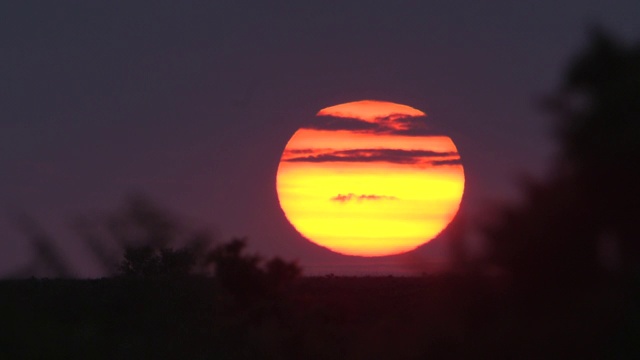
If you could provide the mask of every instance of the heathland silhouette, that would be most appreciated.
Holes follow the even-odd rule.
[[[640,217],[640,176],[635,168],[640,162],[640,47],[624,45],[597,29],[588,47],[573,60],[559,89],[543,102],[554,118],[559,152],[548,178],[523,184],[523,201],[501,207],[490,222],[481,224],[485,242],[484,257],[470,262],[464,239],[470,221],[457,219],[451,229],[453,264],[459,271],[423,277],[302,277],[299,265],[277,258],[266,261],[256,254],[247,254],[245,238],[218,243],[207,231],[189,229],[173,216],[139,195],[129,199],[124,207],[98,221],[81,221],[79,233],[109,277],[93,280],[49,279],[7,280],[0,282],[0,358],[103,358],[227,359],[250,358],[296,359],[545,358],[638,358],[640,351],[640,246],[637,221]],[[67,278],[74,274],[50,241],[50,236],[27,216],[19,219],[36,248],[35,262],[24,272],[44,264],[51,275]]]

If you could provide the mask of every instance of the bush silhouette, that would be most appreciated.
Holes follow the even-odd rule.
[[[185,248],[176,250],[169,248],[156,248],[148,245],[137,247],[129,247],[124,250],[124,257],[119,268],[120,274],[127,277],[144,278],[152,278],[163,277],[167,278],[182,277],[192,274],[195,270],[194,267],[197,262],[197,256],[192,250]]]
[[[234,238],[228,242],[215,245],[207,232],[186,231],[177,219],[155,205],[145,197],[138,195],[129,199],[125,207],[108,218],[108,229],[112,239],[123,246],[123,255],[118,267],[118,274],[124,277],[142,279],[167,279],[184,277],[190,275],[213,275],[220,285],[239,300],[246,301],[277,294],[301,274],[301,268],[294,262],[288,262],[276,257],[266,262],[258,255],[246,253],[247,238]],[[186,244],[180,247],[170,247],[180,243]]]
[[[129,199],[125,207],[108,218],[108,229],[112,239],[123,246],[123,255],[118,267],[118,274],[124,277],[141,279],[176,278],[197,274],[204,275],[213,275],[223,288],[240,300],[245,301],[279,293],[301,274],[301,268],[294,262],[288,262],[276,257],[266,262],[258,255],[246,253],[247,238],[234,238],[228,242],[214,245],[211,236],[206,232],[187,231],[176,218],[156,206],[145,197],[139,195]],[[175,248],[171,247],[181,243],[186,244]]]
[[[244,254],[247,242],[247,238],[234,238],[229,242],[219,246],[209,253],[207,261],[215,266],[215,276],[221,284],[225,288],[240,300],[245,301],[269,295],[276,294],[301,274],[301,268],[294,262],[286,262],[279,258],[275,258],[266,263],[266,267],[261,266],[262,258],[257,255],[250,255]]]

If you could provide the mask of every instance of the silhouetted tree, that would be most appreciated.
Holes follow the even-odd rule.
[[[572,63],[561,90],[549,99],[548,104],[557,118],[557,128],[561,144],[560,156],[550,180],[542,182],[529,181],[525,185],[524,201],[520,204],[502,209],[496,221],[485,228],[489,261],[509,271],[518,281],[541,285],[578,283],[591,278],[600,271],[598,251],[600,243],[605,235],[614,236],[622,250],[623,262],[628,270],[636,266],[640,257],[640,246],[636,222],[640,217],[640,176],[635,168],[640,162],[640,52],[638,47],[626,47],[618,44],[600,31],[594,31],[589,48]]]
[[[498,221],[488,226],[484,231],[488,241],[488,255],[491,262],[509,271],[522,285],[545,286],[566,285],[569,281],[576,284],[581,280],[591,280],[597,272],[597,248],[596,233],[592,223],[588,221],[589,216],[580,204],[583,199],[574,191],[574,183],[558,181],[548,183],[528,183],[525,190],[524,200],[520,205],[507,207],[501,210]]]
[[[558,116],[558,131],[562,144],[561,165],[576,182],[576,192],[586,201],[582,204],[590,214],[590,221],[600,234],[606,233],[614,237],[620,248],[622,264],[628,271],[636,270],[640,259],[640,241],[638,234],[637,222],[640,217],[640,172],[636,169],[640,161],[640,45],[628,46],[619,43],[598,28],[593,32],[591,44],[584,53],[575,60],[570,69],[563,88],[552,100],[553,108]]]

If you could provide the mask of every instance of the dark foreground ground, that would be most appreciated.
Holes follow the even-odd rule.
[[[640,346],[640,312],[636,290],[623,282],[603,281],[596,285],[558,292],[522,292],[494,279],[463,276],[409,277],[324,277],[299,279],[292,287],[277,294],[234,296],[219,287],[213,279],[147,280],[108,279],[94,280],[21,280],[0,282],[0,359],[58,358],[111,359],[345,359],[533,358],[638,358]]]

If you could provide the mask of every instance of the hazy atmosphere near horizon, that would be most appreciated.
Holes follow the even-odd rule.
[[[472,219],[504,201],[517,198],[518,177],[525,174],[540,178],[548,173],[556,145],[549,116],[542,108],[542,98],[558,89],[572,57],[587,44],[589,26],[598,25],[623,41],[640,39],[640,1],[495,1],[488,3],[455,0],[437,5],[419,1],[377,2],[164,2],[67,2],[3,2],[0,6],[0,277],[13,273],[34,261],[33,245],[16,224],[16,214],[27,214],[52,236],[55,245],[78,277],[103,276],[87,248],[71,230],[76,217],[98,215],[121,207],[127,193],[142,193],[190,223],[211,228],[220,242],[235,236],[247,236],[251,252],[297,260],[305,274],[408,274],[447,261],[447,249],[438,238],[411,252],[387,257],[368,258],[339,255],[304,239],[287,220],[279,204],[276,189],[276,174],[285,145],[298,129],[309,124],[321,108],[361,100],[380,100],[407,105],[425,112],[429,123],[454,141],[464,168],[465,186],[459,213]]]

